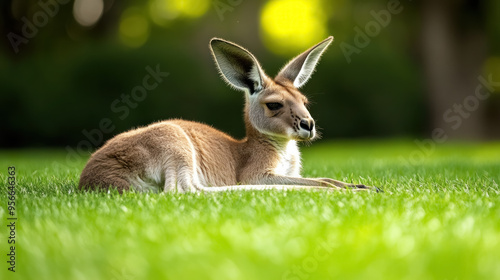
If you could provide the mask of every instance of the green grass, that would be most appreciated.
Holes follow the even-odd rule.
[[[0,182],[2,189],[0,216],[3,227],[0,231],[1,255],[0,279],[311,279],[500,279],[500,144],[457,144],[440,146],[426,157],[417,157],[417,146],[410,142],[318,143],[303,149],[304,175],[328,177],[383,187],[385,193],[344,193],[293,191],[237,192],[214,194],[156,194],[128,193],[123,195],[79,192],[75,188],[86,159],[66,165],[65,152],[57,150],[0,151]],[[7,215],[6,206],[7,168],[11,164],[17,168],[17,195],[16,273],[7,271]],[[411,164],[406,161],[412,154],[418,160]]]

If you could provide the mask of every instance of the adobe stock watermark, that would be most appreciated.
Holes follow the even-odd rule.
[[[463,122],[471,116],[478,109],[481,104],[481,102],[487,100],[496,89],[500,88],[500,82],[493,81],[493,77],[490,73],[487,79],[482,76],[478,76],[478,85],[477,85],[474,93],[465,97],[460,104],[455,103],[448,109],[442,115],[444,122],[450,126],[448,129],[456,130],[460,128]],[[431,134],[431,138],[420,140],[413,140],[417,147],[417,148],[408,155],[407,158],[399,156],[400,161],[407,165],[416,165],[422,162],[427,157],[433,154],[437,144],[442,144],[448,140],[448,135],[445,129],[438,127],[433,130]]]
[[[309,279],[312,274],[317,271],[318,267],[322,262],[326,261],[333,251],[333,247],[324,240],[318,237],[318,241],[316,246],[312,253],[303,259],[299,265],[295,265],[290,269],[285,272],[282,277],[283,280],[292,280]]]
[[[343,54],[349,64],[350,64],[352,60],[351,56],[354,54],[358,54],[371,43],[371,39],[377,36],[381,33],[382,29],[387,27],[390,23],[392,19],[393,15],[396,15],[402,12],[404,8],[399,0],[389,0],[387,3],[386,8],[377,12],[374,10],[369,11],[373,19],[367,23],[365,25],[363,29],[361,27],[357,26],[354,27],[355,35],[353,44],[342,42],[340,45]]]
[[[25,16],[21,18],[23,25],[21,29],[21,34],[17,34],[13,32],[8,32],[7,37],[16,55],[19,51],[20,44],[28,44],[30,39],[33,39],[38,33],[39,29],[45,27],[48,23],[50,18],[52,18],[56,16],[60,10],[60,6],[66,4],[70,2],[70,0],[41,0],[37,2],[39,10],[35,12],[30,20]]]
[[[220,20],[220,21],[224,21],[225,17],[224,16],[225,13],[229,12],[233,12],[236,7],[240,5],[243,1],[244,0],[214,0],[212,4]]]
[[[117,114],[119,119],[123,120],[129,116],[131,110],[137,108],[140,102],[144,101],[147,97],[149,92],[157,88],[170,73],[160,71],[160,65],[156,65],[155,68],[148,66],[144,67],[147,73],[143,78],[141,84],[132,88],[129,94],[121,94],[120,97],[111,102],[110,107],[111,112]],[[84,129],[81,131],[84,139],[78,142],[75,149],[70,146],[66,146],[67,155],[66,158],[66,165],[69,166],[79,162],[82,158],[86,158],[92,152],[94,148],[102,145],[104,140],[104,135],[111,133],[115,130],[116,127],[111,119],[105,117],[100,120],[97,127],[90,130]]]

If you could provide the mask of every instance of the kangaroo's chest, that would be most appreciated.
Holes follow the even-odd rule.
[[[278,151],[278,159],[274,168],[274,173],[278,175],[289,176],[300,177],[301,163],[300,154],[299,150],[295,141],[290,141],[284,149]]]

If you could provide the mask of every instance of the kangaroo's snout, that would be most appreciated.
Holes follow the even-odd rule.
[[[314,120],[309,118],[305,118],[300,121],[300,126],[301,128],[310,132],[314,129],[314,124],[315,126]]]
[[[309,117],[310,118],[302,118],[299,123],[299,128],[298,135],[301,139],[302,140],[310,140],[314,139],[316,135],[315,124],[314,120],[313,119]]]

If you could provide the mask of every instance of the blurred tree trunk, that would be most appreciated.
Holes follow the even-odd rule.
[[[428,89],[428,98],[431,117],[431,129],[440,128],[445,130],[450,139],[483,139],[486,135],[484,117],[485,101],[479,101],[479,105],[473,110],[467,110],[475,107],[474,103],[464,104],[464,99],[475,94],[476,88],[479,84],[478,76],[482,74],[482,69],[487,53],[487,44],[484,19],[484,1],[476,0],[423,0],[421,5],[422,15],[421,43],[424,68]]]
[[[12,15],[12,7],[10,1],[1,1],[0,4],[0,33],[3,37],[2,42],[3,42],[0,48],[4,51],[9,54],[13,53],[12,47],[10,42],[7,38],[7,34],[11,31],[11,27],[15,25],[16,22]]]

